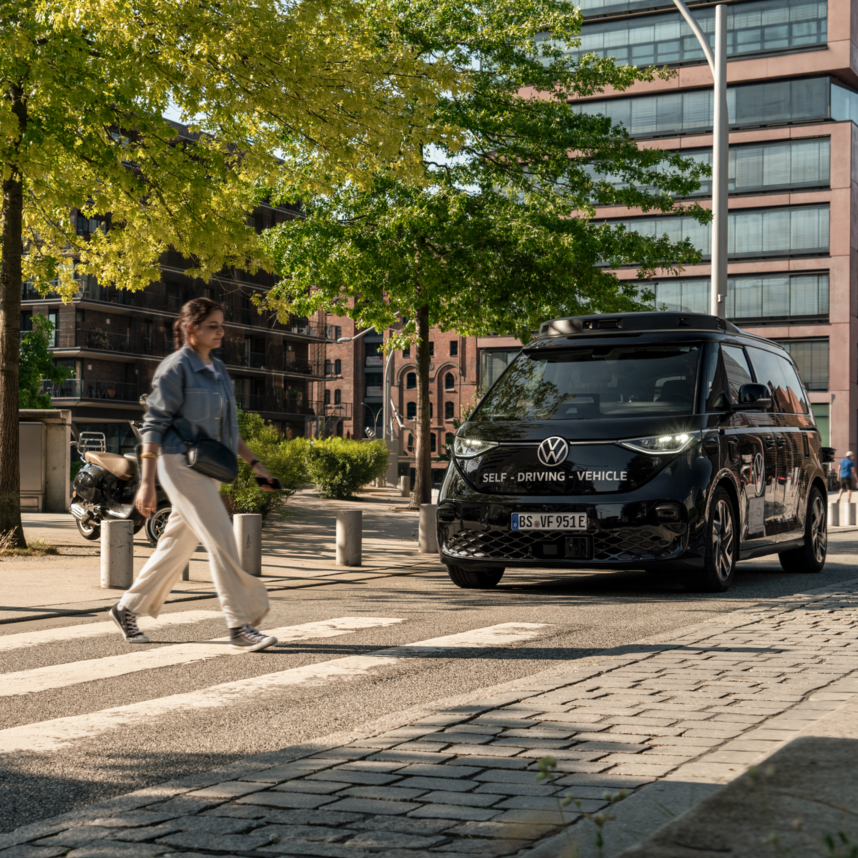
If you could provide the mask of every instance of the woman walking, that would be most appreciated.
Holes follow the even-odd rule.
[[[219,494],[219,482],[189,466],[185,442],[193,443],[205,438],[216,440],[250,464],[257,476],[273,481],[269,472],[256,458],[239,435],[233,387],[223,363],[210,354],[220,346],[224,335],[222,307],[208,298],[197,298],[185,304],[174,326],[175,351],[161,362],[154,377],[143,427],[142,477],[134,506],[148,519],[157,508],[155,473],[172,503],[172,512],[156,548],[133,585],[109,613],[129,643],[147,643],[149,639],[139,631],[136,619],[141,613],[157,619],[165,601],[201,541],[209,553],[211,574],[228,625],[231,647],[245,651],[260,651],[277,643],[276,638],[262,634],[255,628],[270,610],[267,590],[261,581],[242,570],[230,520]]]

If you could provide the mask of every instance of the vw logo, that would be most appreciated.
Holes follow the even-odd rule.
[[[557,466],[566,460],[568,452],[568,443],[562,438],[555,436],[543,440],[538,447],[537,454],[539,461],[546,466]]]
[[[758,453],[754,456],[753,465],[752,480],[756,493],[758,497],[763,494],[765,487],[765,472],[764,459],[762,453]]]

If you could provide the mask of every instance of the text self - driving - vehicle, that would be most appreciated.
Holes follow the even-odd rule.
[[[690,589],[718,592],[732,585],[737,560],[777,553],[784,570],[811,573],[823,570],[827,548],[826,489],[818,431],[801,381],[789,354],[775,343],[749,334],[723,320],[704,314],[657,312],[563,318],[548,322],[508,367],[457,434],[437,506],[438,550],[453,582],[463,588],[495,587],[507,567],[675,570]]]

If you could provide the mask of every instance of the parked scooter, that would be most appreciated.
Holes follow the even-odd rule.
[[[171,511],[170,501],[162,488],[156,482],[157,496],[157,509],[150,519],[145,519],[135,508],[134,501],[139,484],[142,467],[139,459],[142,446],[142,421],[131,421],[130,425],[138,441],[135,454],[122,455],[106,452],[106,437],[101,433],[82,433],[78,441],[78,449],[85,463],[74,479],[71,511],[75,518],[79,532],[87,541],[100,539],[101,523],[105,520],[131,520],[135,534],[145,527],[147,539],[153,546],[157,543],[164,530]],[[146,395],[139,399],[146,408]]]

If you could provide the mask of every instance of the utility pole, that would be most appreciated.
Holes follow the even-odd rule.
[[[729,125],[726,88],[727,40],[727,6],[722,4],[715,7],[715,52],[714,57],[707,39],[682,0],[673,1],[690,27],[701,46],[714,78],[714,96],[712,204],[713,214],[711,252],[711,289],[710,313],[720,318],[726,318],[727,285],[728,217]]]

